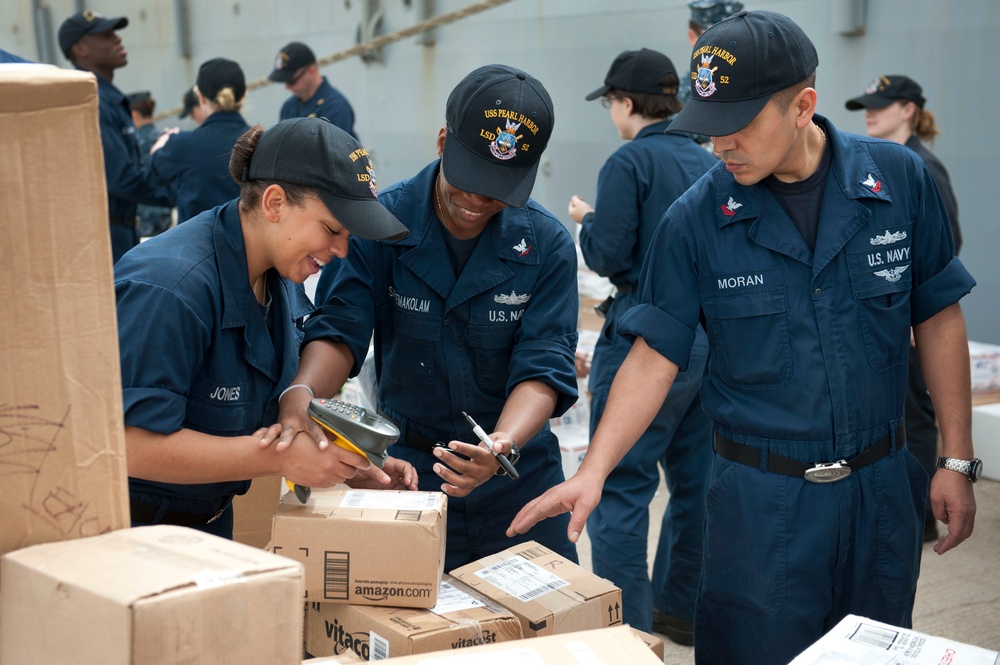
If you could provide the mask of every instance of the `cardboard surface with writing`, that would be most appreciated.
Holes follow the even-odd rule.
[[[510,610],[520,618],[525,638],[612,626],[621,624],[621,591],[610,582],[594,574],[534,541],[529,541],[451,571],[451,575],[480,593]]]
[[[390,658],[386,662],[396,665],[643,665],[663,665],[661,661],[628,625],[546,636],[522,640],[471,647],[460,651],[444,651]]]
[[[0,662],[12,665],[24,663],[71,663],[75,665],[298,665],[302,657],[302,604],[303,572],[300,564],[248,546],[183,527],[160,525],[121,530],[95,537],[34,546],[5,555],[0,561],[6,580],[0,592]]]
[[[306,616],[306,652],[314,656],[340,656],[351,651],[363,661],[384,659],[404,655],[460,648],[523,639],[520,620],[511,613],[450,576],[445,575],[439,593],[437,605],[431,609],[384,607],[321,603],[309,603]]]
[[[271,548],[274,553],[300,561],[305,567],[305,601],[429,608],[435,605],[444,564],[447,495],[439,492],[415,492],[386,490],[364,491],[336,488],[328,490],[313,490],[307,503],[302,505],[292,492],[284,494],[272,524]]]
[[[99,128],[97,81],[92,74],[42,65],[6,65],[0,68],[0,180],[4,185],[0,201],[0,376],[0,473],[4,485],[0,497],[0,554],[36,544],[95,535],[130,526],[124,450],[123,412],[105,180]]]

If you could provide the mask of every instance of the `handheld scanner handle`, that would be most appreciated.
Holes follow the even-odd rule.
[[[306,486],[296,484],[286,479],[285,482],[289,489],[294,492],[295,495],[301,503],[305,504],[308,500],[311,494],[311,489]]]
[[[362,449],[355,445],[348,439],[334,429],[327,423],[310,414],[310,418],[332,435],[332,442],[342,448],[360,455],[367,458],[368,456]]]

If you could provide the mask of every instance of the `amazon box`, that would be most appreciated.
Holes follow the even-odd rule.
[[[523,640],[471,647],[460,652],[443,651],[392,658],[388,662],[394,665],[561,665],[663,665],[663,660],[657,657],[629,626],[618,627],[551,635]]]
[[[114,531],[102,536],[34,546],[7,554],[0,561],[5,581],[0,593],[0,609],[5,617],[0,625],[0,662],[12,665],[31,663],[86,665],[299,665],[302,658],[302,566],[292,560],[184,527],[159,525]]]
[[[307,504],[302,504],[292,492],[285,493],[272,523],[271,548],[273,552],[300,561],[305,567],[305,601],[312,602],[427,608],[435,606],[443,569],[445,553],[447,495],[440,492],[419,492],[384,490],[365,491],[340,488],[329,490],[313,490]]]
[[[98,93],[94,74],[42,65],[21,64],[0,66],[0,220],[0,390],[0,516],[0,554],[39,544],[101,534],[130,526],[124,446],[123,412],[106,188],[98,116]]]
[[[621,625],[621,591],[613,584],[533,541],[528,541],[454,570],[451,574],[469,587],[513,612],[520,619],[525,637],[549,635]]]
[[[397,656],[458,649],[477,645],[523,639],[520,620],[510,612],[446,575],[439,590],[437,606],[429,609],[385,607],[320,603],[310,603],[306,618],[306,652],[315,656],[340,656],[351,651],[363,661],[393,658]]]

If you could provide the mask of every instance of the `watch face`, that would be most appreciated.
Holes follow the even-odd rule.
[[[974,483],[978,481],[982,475],[983,469],[982,461],[978,458],[974,458],[971,462],[969,473],[970,480]]]

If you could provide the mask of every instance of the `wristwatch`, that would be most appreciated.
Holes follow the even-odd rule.
[[[947,469],[958,472],[964,475],[969,479],[970,483],[976,483],[981,477],[983,470],[983,464],[979,458],[974,458],[971,460],[963,460],[942,456],[937,459],[937,467]]]
[[[505,455],[512,465],[516,465],[520,457],[520,451],[518,445],[512,439],[510,452]],[[508,475],[502,466],[497,469],[495,475],[499,476]]]

